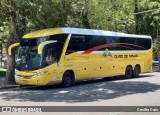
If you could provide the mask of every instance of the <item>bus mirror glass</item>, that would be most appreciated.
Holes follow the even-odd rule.
[[[16,44],[11,44],[13,45],[9,46],[8,50],[8,54],[10,57],[12,53],[12,49],[17,47],[21,44],[19,43],[14,43]]]

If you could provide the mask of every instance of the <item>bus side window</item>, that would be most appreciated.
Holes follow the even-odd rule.
[[[87,46],[86,40],[84,35],[72,35],[72,36],[69,43],[66,53],[66,55],[68,55],[75,52],[80,51],[85,51],[86,50],[86,46]]]

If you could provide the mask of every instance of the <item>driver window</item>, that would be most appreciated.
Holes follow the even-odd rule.
[[[44,61],[46,67],[47,66],[48,66],[56,62],[56,58],[55,51],[54,52],[53,48],[49,48],[46,50],[46,54],[44,59],[45,63]]]

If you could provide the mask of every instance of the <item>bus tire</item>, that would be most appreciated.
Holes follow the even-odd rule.
[[[62,86],[65,87],[69,87],[75,84],[75,82],[74,75],[70,72],[66,71],[63,76],[62,81]]]
[[[133,71],[133,77],[139,77],[140,71],[140,66],[138,65],[136,65]]]
[[[132,66],[128,66],[126,67],[125,76],[127,79],[132,78]]]

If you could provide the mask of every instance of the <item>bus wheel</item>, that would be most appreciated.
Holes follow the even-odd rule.
[[[125,73],[125,77],[128,78],[132,78],[132,67],[131,66],[127,66]]]
[[[133,77],[139,77],[140,71],[140,66],[137,65],[137,67],[136,65],[133,71]]]
[[[65,72],[62,79],[62,86],[64,87],[68,87],[74,84],[75,82],[73,75],[69,72]]]

